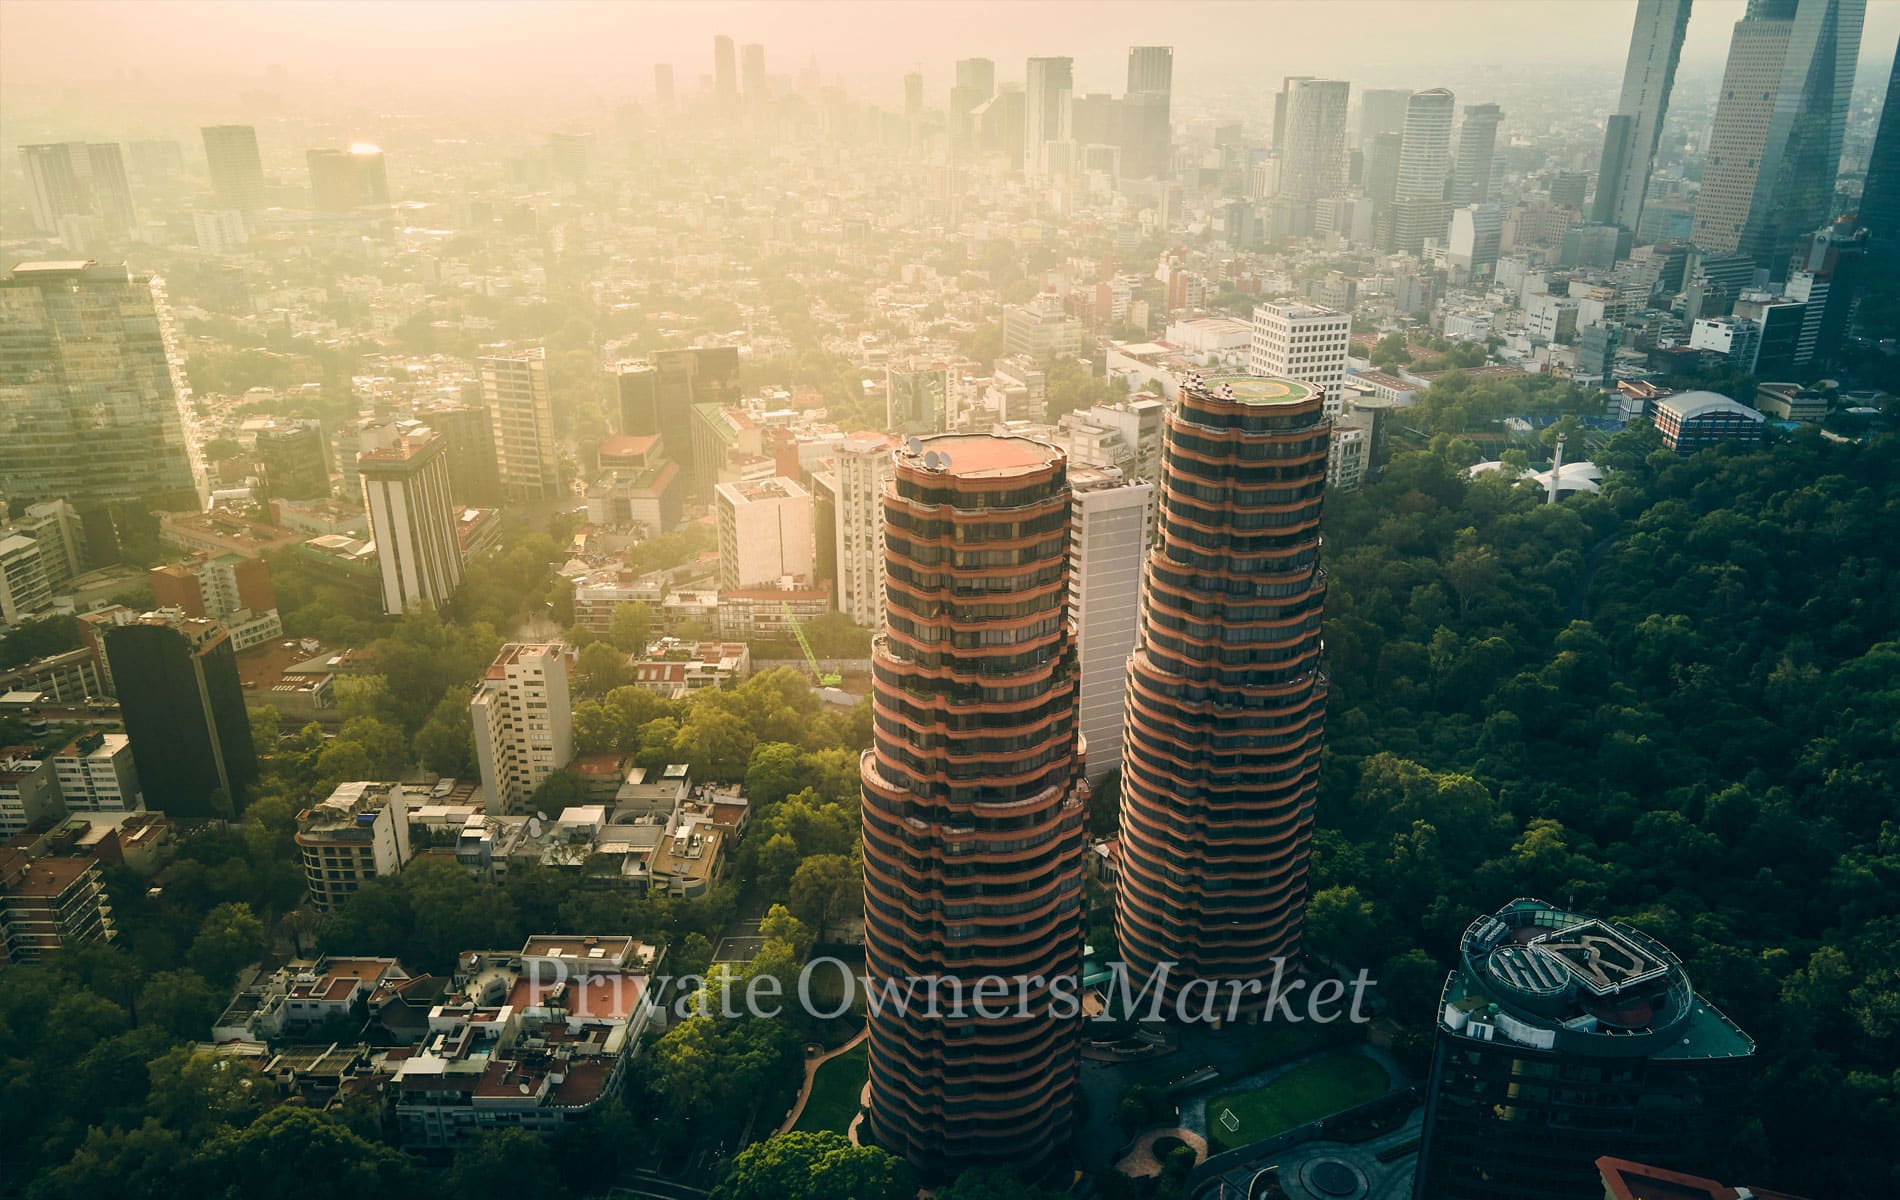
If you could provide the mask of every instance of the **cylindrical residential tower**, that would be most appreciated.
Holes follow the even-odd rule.
[[[1163,994],[1171,1004],[1187,979],[1257,981],[1273,975],[1273,958],[1298,952],[1327,686],[1320,668],[1324,573],[1319,566],[1319,526],[1330,436],[1319,387],[1255,375],[1187,379],[1166,421],[1157,537],[1149,558],[1137,644],[1130,661],[1120,797],[1121,865],[1115,914],[1118,943],[1132,980],[1172,963]],[[1241,996],[1242,1011],[1257,1007],[1262,996]]]
[[[1078,676],[1067,619],[1070,495],[1064,454],[1048,445],[1018,437],[947,435],[911,441],[900,451],[883,500],[889,621],[873,648],[874,747],[861,760],[867,975],[873,992],[911,997],[902,1013],[888,1003],[870,1019],[870,1131],[873,1141],[933,1176],[984,1165],[1035,1171],[1063,1152],[1070,1133],[1079,1067],[1079,1017],[1051,1013],[1051,980],[1079,976],[1083,943],[1081,914],[1085,816],[1079,796]],[[984,977],[1009,979],[1008,997],[987,993],[987,1018],[969,1009],[973,984]],[[966,1011],[950,1012],[960,986]],[[934,982],[939,1008],[926,1006]]]

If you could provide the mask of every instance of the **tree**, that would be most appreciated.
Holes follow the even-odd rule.
[[[830,923],[860,909],[863,903],[862,875],[850,860],[841,855],[829,854],[810,857],[800,863],[790,882],[790,907],[800,918],[816,926],[818,938],[822,940]]]
[[[475,769],[472,735],[472,721],[466,688],[450,687],[438,702],[416,735],[415,749],[424,768],[438,775],[453,777],[470,777]]]
[[[760,924],[760,935],[769,941],[782,942],[791,952],[792,958],[802,963],[811,950],[815,937],[811,930],[782,904],[773,904]]]
[[[187,1151],[179,1134],[150,1117],[131,1129],[92,1127],[72,1157],[32,1182],[28,1194],[34,1200],[95,1200],[106,1195],[122,1200],[169,1200],[176,1195],[187,1164]]]
[[[1395,332],[1386,335],[1377,342],[1368,356],[1373,366],[1382,369],[1411,362],[1413,357],[1410,351],[1404,333]]]
[[[1024,1183],[1012,1172],[1002,1169],[972,1169],[962,1173],[951,1183],[937,1189],[936,1200],[1059,1200],[1060,1194]]]
[[[222,987],[231,984],[240,968],[261,958],[265,947],[266,929],[247,903],[225,903],[213,908],[206,916],[189,952],[189,960],[193,969],[209,983]]]
[[[908,1200],[916,1188],[907,1165],[877,1147],[853,1146],[843,1135],[833,1132],[794,1131],[754,1144],[735,1157],[728,1174],[713,1190],[713,1200]]]
[[[589,644],[579,652],[575,684],[578,690],[588,695],[601,695],[626,683],[627,673],[625,654],[611,643],[602,641]]]
[[[265,1194],[285,1200],[331,1200],[339,1194],[404,1194],[416,1188],[416,1171],[410,1160],[396,1149],[362,1138],[330,1114],[286,1105],[260,1117],[242,1129],[226,1129],[202,1146],[187,1176],[195,1181],[194,1194],[239,1198]]]
[[[610,640],[614,646],[628,653],[643,653],[651,636],[652,624],[652,609],[644,600],[616,606],[610,619]]]
[[[551,1200],[563,1194],[554,1156],[540,1136],[524,1129],[479,1130],[468,1144],[457,1150],[452,1166],[444,1177],[444,1193],[465,1200]]]
[[[750,803],[760,810],[776,805],[792,794],[810,785],[812,772],[808,752],[795,745],[781,742],[765,742],[754,747],[744,779],[744,789]]]
[[[138,1011],[141,1021],[157,1025],[179,1039],[204,1039],[222,1010],[224,1001],[195,970],[178,969],[155,974],[146,983],[139,996]]]
[[[249,1065],[233,1058],[200,1052],[184,1046],[176,1047],[148,1064],[149,1090],[148,1110],[167,1128],[178,1131],[194,1142],[221,1126],[245,1127],[273,1102],[273,1084]]]
[[[715,780],[733,782],[742,780],[747,762],[758,737],[756,730],[735,713],[709,703],[702,702],[694,705],[685,721],[680,725],[671,745],[675,760],[691,762],[696,770]]]

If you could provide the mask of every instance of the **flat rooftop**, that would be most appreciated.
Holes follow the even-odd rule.
[[[1027,473],[1045,468],[1065,457],[1057,447],[1026,437],[971,434],[951,434],[917,439],[915,451],[908,444],[898,452],[900,461],[915,470],[938,472],[971,478],[998,477]]]
[[[1242,374],[1205,374],[1201,376],[1202,390],[1249,406],[1291,405],[1306,402],[1315,395],[1315,389],[1307,384],[1291,380]]]

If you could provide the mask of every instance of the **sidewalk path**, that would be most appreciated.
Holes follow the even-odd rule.
[[[847,1042],[832,1051],[815,1058],[807,1058],[804,1081],[797,1099],[776,1133],[783,1134],[791,1131],[800,1117],[811,1093],[816,1072],[826,1062],[854,1048],[868,1037],[868,1026]]]

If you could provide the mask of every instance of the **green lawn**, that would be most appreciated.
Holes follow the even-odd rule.
[[[825,1062],[816,1073],[811,1094],[795,1126],[795,1130],[845,1132],[859,1111],[859,1101],[868,1074],[868,1043],[861,1044]]]
[[[1389,1088],[1384,1067],[1359,1053],[1344,1051],[1291,1070],[1262,1087],[1213,1097],[1207,1104],[1207,1126],[1211,1152],[1243,1146],[1383,1096]],[[1238,1128],[1230,1133],[1221,1123],[1222,1114],[1231,1111],[1239,1121]]]

